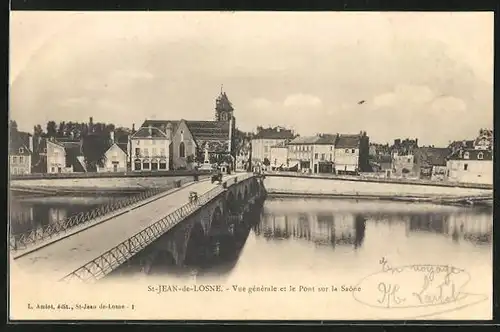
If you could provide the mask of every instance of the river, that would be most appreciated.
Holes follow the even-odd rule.
[[[365,277],[381,270],[381,262],[390,262],[390,266],[427,265],[448,265],[463,269],[471,276],[466,289],[490,298],[464,317],[487,317],[491,306],[492,282],[492,236],[493,216],[491,208],[465,207],[369,200],[333,199],[281,199],[269,197],[248,216],[244,222],[235,228],[233,235],[206,236],[196,226],[190,227],[181,224],[160,238],[159,244],[143,251],[113,273],[103,279],[102,283],[121,281],[130,282],[140,289],[147,289],[148,285],[188,284],[257,285],[301,285],[305,287],[355,285]],[[13,221],[13,228],[19,232],[30,227],[43,225],[68,215],[88,210],[117,198],[65,198],[33,199],[17,201],[12,210],[18,218]],[[345,295],[336,295],[335,300],[312,294],[303,296],[303,301],[313,301],[315,306],[336,306],[341,302],[347,311],[333,314],[317,309],[313,314],[298,308],[290,299],[276,297],[283,309],[275,310],[271,302],[245,303],[246,309],[267,318],[281,318],[288,305],[293,312],[300,312],[305,318],[346,319],[361,318],[355,314],[361,308]],[[367,313],[365,317],[387,317],[378,313]],[[200,303],[193,306],[203,310]]]

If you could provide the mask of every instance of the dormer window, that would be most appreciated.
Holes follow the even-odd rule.
[[[464,152],[463,158],[465,159],[469,159],[469,152]]]
[[[24,148],[22,147],[19,148],[19,152],[20,154],[24,153]]]
[[[483,160],[484,156],[482,152],[478,153],[478,157],[477,155],[478,160]]]

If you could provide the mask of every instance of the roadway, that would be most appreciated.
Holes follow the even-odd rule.
[[[179,190],[157,200],[78,233],[15,259],[14,263],[18,269],[29,275],[41,275],[45,278],[59,279],[84,265],[124,241],[130,238],[140,231],[176,210],[189,201],[189,192],[194,191],[200,196],[219,185],[218,183],[211,184],[210,180],[205,180],[184,187]],[[243,173],[224,176],[223,181],[229,180]]]

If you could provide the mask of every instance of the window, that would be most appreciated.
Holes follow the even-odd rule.
[[[136,148],[135,150],[135,154],[136,156],[140,156],[140,148]]]
[[[333,151],[333,146],[330,146],[330,151]]]
[[[179,157],[183,158],[184,156],[185,158],[185,146],[184,142],[181,142],[179,146]],[[182,131],[181,132],[182,134]]]
[[[349,153],[349,149],[345,149],[345,153]]]
[[[160,148],[160,155],[162,156],[166,156],[165,149],[166,148]]]
[[[268,152],[269,148],[267,145],[265,146],[264,147],[264,152]],[[181,144],[183,144],[182,142]]]
[[[330,161],[333,161],[333,154],[330,153],[330,158],[329,156]]]
[[[411,158],[407,158],[407,162],[411,162]]]
[[[144,156],[149,156],[149,152],[148,148],[144,148]]]
[[[19,156],[19,163],[22,163],[20,164],[24,163],[24,159],[23,156]]]
[[[463,156],[465,160],[466,159],[469,159],[469,152],[465,152]]]
[[[467,171],[468,169],[468,164],[464,164],[464,171]]]
[[[43,149],[44,153],[47,153],[47,148],[45,148]]]
[[[148,160],[144,160],[142,164],[142,168],[145,170],[149,170],[150,168],[150,164]]]
[[[159,169],[161,170],[165,170],[166,168],[166,161],[162,160],[163,161],[160,161],[159,165]]]
[[[21,147],[20,146],[19,151],[20,154],[24,153],[24,151],[23,147]]]
[[[13,156],[12,159],[12,161],[15,165],[17,162],[17,156]]]
[[[141,166],[142,166],[141,160],[135,160],[134,165],[134,169],[137,170],[141,170]]]
[[[314,156],[315,159],[318,159],[318,153],[315,153]]]
[[[355,153],[355,149],[352,149],[351,152],[354,153]]]
[[[140,140],[137,140],[136,143],[136,145],[140,145]]]
[[[482,152],[478,153],[477,159],[478,158],[480,160],[482,160],[484,157]]]
[[[321,155],[321,160],[325,160],[325,155],[323,152]]]
[[[152,148],[152,154],[153,156],[157,156],[157,148]]]

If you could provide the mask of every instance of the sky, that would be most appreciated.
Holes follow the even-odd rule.
[[[10,118],[16,121],[20,129],[31,132],[35,124],[45,125],[47,121],[87,121],[91,115],[95,122],[108,122],[127,127],[138,126],[146,119],[162,119],[213,120],[215,100],[223,87],[234,107],[237,126],[242,130],[254,131],[257,126],[279,125],[291,128],[303,136],[320,132],[353,134],[366,131],[371,141],[383,143],[399,138],[418,138],[420,144],[446,145],[450,140],[473,139],[482,127],[493,128],[493,14],[486,12],[423,13],[397,12],[88,12],[14,12],[10,21]]]

